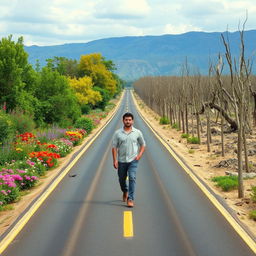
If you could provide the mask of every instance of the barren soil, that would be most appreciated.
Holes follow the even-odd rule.
[[[141,114],[173,149],[179,155],[184,159],[187,164],[204,182],[210,186],[213,191],[224,199],[230,208],[234,210],[239,219],[246,225],[251,232],[256,238],[256,222],[250,219],[249,218],[249,212],[256,209],[256,203],[254,203],[250,200],[251,186],[256,186],[256,178],[244,180],[245,197],[242,199],[238,199],[238,191],[234,190],[229,192],[223,192],[220,188],[216,187],[214,182],[210,179],[215,176],[224,176],[226,171],[236,172],[235,167],[233,166],[219,168],[215,167],[221,160],[233,159],[237,158],[236,154],[234,151],[236,147],[236,143],[235,143],[237,135],[233,133],[225,135],[225,157],[221,157],[221,146],[220,142],[221,140],[220,135],[212,135],[213,142],[211,145],[211,152],[207,152],[206,136],[206,132],[204,132],[202,136],[201,145],[188,144],[186,139],[181,138],[182,131],[177,131],[176,129],[172,129],[170,125],[159,125],[160,116],[152,110],[134,93],[134,95],[137,101]],[[249,157],[253,171],[255,172],[256,154]],[[248,140],[249,144],[254,142],[256,142],[256,134],[254,133]],[[220,129],[217,124],[215,128]],[[203,131],[206,131],[205,127]]]

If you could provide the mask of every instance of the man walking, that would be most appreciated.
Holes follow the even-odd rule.
[[[141,131],[133,127],[134,119],[133,115],[130,113],[125,113],[123,116],[123,122],[124,126],[120,129],[115,132],[113,138],[113,144],[112,150],[113,162],[114,168],[118,170],[118,174],[120,186],[123,193],[123,201],[126,202],[128,207],[134,207],[134,198],[136,179],[136,173],[138,162],[144,153],[146,144]],[[129,190],[126,182],[127,174],[129,178]]]

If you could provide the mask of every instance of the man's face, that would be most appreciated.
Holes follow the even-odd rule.
[[[132,126],[133,125],[133,121],[132,117],[125,117],[123,120],[124,126],[127,127],[127,128]]]

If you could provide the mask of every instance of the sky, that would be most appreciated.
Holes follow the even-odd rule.
[[[104,38],[128,36],[160,35],[165,34],[179,34],[191,31],[222,32],[228,29],[230,32],[238,30],[239,24],[242,24],[246,17],[246,13],[248,13],[248,19],[246,23],[245,30],[256,29],[256,7],[255,0],[0,0],[0,37],[6,37],[12,33],[14,40],[23,35],[25,45],[57,45],[67,43],[77,43],[90,41]]]

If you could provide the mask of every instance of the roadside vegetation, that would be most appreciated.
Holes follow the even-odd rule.
[[[9,204],[17,201],[28,190],[37,185],[40,177],[45,176],[48,171],[58,166],[60,157],[64,157],[72,151],[74,147],[81,144],[83,140],[95,128],[114,106],[110,101],[118,96],[123,88],[124,82],[114,73],[115,65],[111,60],[107,60],[98,53],[81,56],[79,61],[69,59],[62,57],[56,57],[47,60],[46,66],[42,67],[37,63],[34,69],[28,62],[28,54],[24,51],[23,38],[19,38],[17,42],[13,41],[11,36],[0,40],[0,172],[0,210],[10,209]]]

